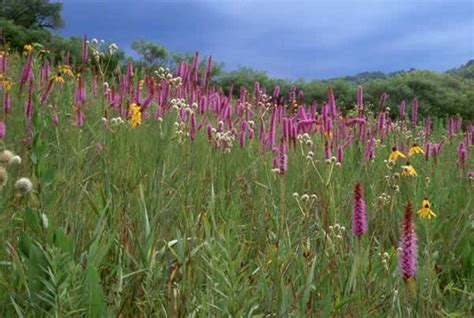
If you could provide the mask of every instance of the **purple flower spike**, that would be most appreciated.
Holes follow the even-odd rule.
[[[0,139],[4,139],[6,132],[6,127],[3,121],[0,121]]]
[[[366,231],[367,224],[366,223],[366,207],[365,203],[363,190],[362,185],[359,180],[355,185],[354,189],[353,210],[352,218],[353,226],[353,234],[360,238]]]
[[[338,163],[342,163],[344,155],[344,152],[343,145],[339,145],[337,151],[337,161]]]
[[[409,200],[405,206],[404,217],[403,215],[402,231],[400,245],[400,249],[401,249],[399,257],[400,273],[401,277],[405,280],[415,277],[416,271],[417,240],[414,224],[413,208],[412,204]]]

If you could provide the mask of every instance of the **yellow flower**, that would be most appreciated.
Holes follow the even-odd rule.
[[[409,150],[408,155],[409,157],[415,154],[420,154],[418,153],[425,154],[424,150],[417,145],[418,144],[413,144],[413,145]]]
[[[394,162],[396,161],[398,157],[405,158],[407,157],[402,153],[403,152],[398,151],[396,147],[393,147],[389,157],[388,161],[392,161]]]
[[[3,87],[6,92],[8,92],[12,89],[13,83],[11,80],[3,80],[2,85],[3,83]]]
[[[66,75],[70,77],[74,77],[74,73],[72,71],[71,66],[67,65],[63,65],[59,67],[59,69],[61,73]]]
[[[25,46],[24,44],[24,49],[25,53],[29,53],[33,50],[33,46],[30,44],[26,44]]]
[[[64,82],[64,78],[61,75],[61,73],[56,74],[58,75],[53,76],[54,83],[55,82],[61,84],[65,83]]]
[[[407,163],[405,166],[402,166],[402,176],[417,176],[417,173],[413,166],[408,162]]]
[[[131,117],[130,121],[131,125],[132,128],[136,128],[141,122],[142,118],[141,109],[140,105],[136,103],[132,103],[129,107],[129,113]]]
[[[421,216],[419,217],[431,219],[432,217],[436,217],[436,215],[431,209],[431,205],[428,199],[429,198],[424,198],[422,202],[422,208],[416,212]]]

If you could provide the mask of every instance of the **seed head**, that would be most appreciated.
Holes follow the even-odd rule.
[[[21,193],[24,194],[32,191],[33,186],[31,180],[27,178],[21,178],[17,180],[15,184],[15,188]]]
[[[11,151],[7,150],[3,150],[5,151],[0,152],[0,164],[5,166],[9,164],[11,160],[14,155]]]

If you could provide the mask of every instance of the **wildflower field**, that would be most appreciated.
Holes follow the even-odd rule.
[[[67,54],[55,62],[38,46],[25,46],[25,53],[2,52],[0,60],[1,139],[0,168],[0,317],[147,317],[204,316],[263,317],[269,316],[346,317],[466,317],[473,314],[473,248],[474,124],[457,116],[442,119],[419,115],[423,100],[399,101],[400,109],[387,109],[384,103],[389,96],[382,94],[379,105],[364,105],[363,87],[358,87],[356,106],[342,110],[337,105],[337,92],[328,87],[328,99],[309,103],[304,102],[304,94],[295,87],[289,92],[263,91],[256,82],[254,87],[216,87],[211,83],[212,59],[200,64],[198,53],[191,63],[181,62],[175,71],[163,68],[148,73],[130,64],[110,71],[108,61],[117,48],[84,41],[83,60],[73,64]]]

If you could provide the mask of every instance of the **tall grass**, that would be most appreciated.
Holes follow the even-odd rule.
[[[0,193],[0,234],[2,238],[0,253],[0,315],[4,317],[82,316],[87,317],[118,316],[126,317],[175,316],[402,316],[468,316],[473,310],[473,251],[472,247],[473,183],[466,175],[472,165],[472,154],[462,168],[456,164],[458,144],[465,135],[461,132],[448,138],[436,162],[417,155],[409,160],[419,173],[417,177],[400,177],[401,163],[392,166],[385,162],[393,145],[419,138],[422,127],[407,126],[405,130],[393,130],[376,146],[374,160],[364,161],[365,142],[355,139],[344,153],[342,164],[323,158],[324,143],[328,137],[321,133],[310,133],[308,145],[300,136],[295,145],[289,144],[287,172],[279,174],[272,165],[273,151],[264,151],[257,135],[240,148],[237,137],[228,154],[209,140],[203,126],[193,140],[177,131],[181,118],[171,107],[159,121],[153,120],[154,101],[150,107],[151,117],[133,130],[124,115],[124,123],[104,128],[102,117],[107,108],[109,119],[121,115],[100,96],[90,94],[92,72],[86,71],[88,98],[82,109],[85,115],[84,126],[76,127],[74,108],[74,80],[67,80],[62,90],[56,89],[48,99],[59,113],[59,126],[54,126],[48,105],[39,105],[36,92],[30,132],[24,115],[25,93],[18,95],[19,83],[13,89],[12,112],[2,117],[8,130],[2,146],[21,156],[22,164],[8,166],[9,180]],[[418,264],[415,279],[407,283],[400,276],[398,254],[403,208],[407,200],[413,201],[415,212],[426,195],[438,217],[428,220],[415,215],[415,228],[418,238]],[[354,185],[358,180],[364,186],[368,231],[359,239],[352,234],[352,206]],[[34,191],[20,195],[13,182],[21,177],[32,178]],[[262,116],[268,123],[270,108],[259,106],[249,98],[254,122]],[[25,59],[11,55],[9,75],[16,80]],[[445,135],[444,123],[435,120],[429,140],[436,143]],[[203,114],[217,128],[217,115],[209,110]],[[132,79],[136,84],[143,77],[137,72]],[[365,117],[372,122],[372,114],[366,113]],[[311,149],[315,157],[306,158]]]

